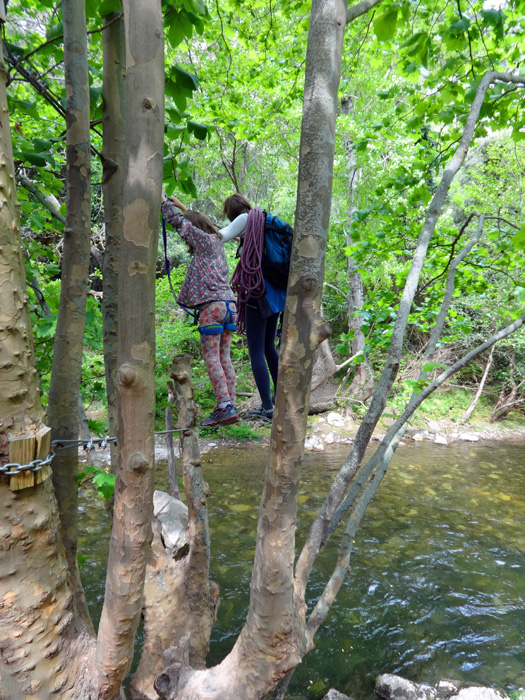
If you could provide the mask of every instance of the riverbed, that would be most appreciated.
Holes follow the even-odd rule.
[[[434,682],[445,677],[512,690],[525,685],[525,442],[457,443],[446,447],[422,441],[400,447],[356,537],[351,571],[325,624],[316,637],[317,649],[308,655],[293,677],[289,694],[316,700],[333,686],[359,700],[370,699],[376,674],[385,672],[396,673],[416,681]],[[203,468],[210,487],[209,512],[212,556],[211,575],[221,586],[221,601],[218,620],[212,636],[209,663],[216,663],[229,651],[243,623],[247,608],[258,508],[268,448],[253,443],[209,450],[203,457]],[[82,535],[79,550],[86,558],[81,572],[94,619],[98,621],[104,590],[104,572],[109,536],[109,520],[91,488],[83,490],[81,510]],[[298,549],[339,465],[344,461],[348,448],[340,445],[305,455],[298,516]],[[337,538],[323,553],[311,579],[308,601],[313,606],[329,575],[336,551]],[[157,487],[166,489],[166,464],[158,464]]]

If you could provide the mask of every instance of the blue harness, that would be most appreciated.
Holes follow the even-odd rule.
[[[233,316],[233,312],[230,306],[231,300],[215,300],[225,303],[227,308],[226,314],[222,322],[199,327],[199,330],[202,336],[214,335],[222,333],[226,331],[236,331],[236,324]],[[199,310],[201,310],[211,303],[215,303],[212,301],[202,306]]]

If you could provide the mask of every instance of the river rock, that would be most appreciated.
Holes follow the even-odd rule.
[[[436,690],[430,686],[417,684],[401,677],[391,674],[383,674],[377,677],[375,691],[377,695],[385,700],[436,700]]]
[[[436,433],[440,432],[441,428],[442,430],[441,425],[437,422],[433,420],[428,420],[427,423],[429,430]]]
[[[340,414],[335,412],[330,412],[327,417],[326,419],[328,424],[334,427],[343,427],[344,425],[344,420]]]
[[[459,683],[454,681],[443,679],[445,680],[440,680],[436,686],[436,700],[449,700],[456,694],[460,687]]]
[[[188,510],[186,505],[181,501],[162,491],[155,490],[153,500],[154,508],[154,516],[158,519],[161,524],[163,541],[166,548],[172,557],[186,544],[186,529],[188,522]]]
[[[325,436],[324,441],[327,444],[333,444],[335,441],[335,436],[333,432],[330,432]]]
[[[332,688],[332,690],[331,688],[323,699],[324,700],[350,700],[352,699],[348,696]]]
[[[505,693],[494,689],[481,687],[470,687],[461,689],[456,695],[451,696],[453,700],[509,700],[509,696]]]
[[[384,700],[509,700],[509,696],[501,691],[495,689],[483,687],[475,687],[461,688],[458,682],[447,680],[442,680],[434,687],[424,683],[418,684],[393,674],[383,674],[377,678],[375,691],[378,696]]]
[[[428,431],[424,430],[426,431],[420,431],[416,433],[411,438],[415,441],[421,441],[428,437]]]
[[[469,441],[474,442],[479,441],[479,437],[476,435],[472,433],[464,432],[465,433],[460,433],[459,438],[460,439],[464,441]]]
[[[448,445],[448,441],[446,436],[442,434],[437,434],[436,436],[435,434],[434,442],[435,444],[439,444],[447,446]]]

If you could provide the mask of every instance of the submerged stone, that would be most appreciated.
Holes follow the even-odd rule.
[[[465,688],[460,688],[460,684],[454,681],[446,680],[441,680],[433,687],[425,683],[418,684],[393,674],[383,674],[377,678],[375,691],[378,696],[384,700],[509,700],[509,696],[501,691],[491,688],[476,686]]]

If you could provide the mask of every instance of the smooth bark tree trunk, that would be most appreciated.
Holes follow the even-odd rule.
[[[304,610],[296,615],[293,569],[298,485],[303,453],[314,351],[330,332],[321,315],[325,252],[330,215],[338,89],[347,4],[344,0],[313,0],[308,42],[298,185],[298,194],[293,247],[269,459],[259,514],[256,550],[250,593],[250,603],[246,623],[232,651],[221,664],[209,670],[192,672],[184,668],[185,658],[178,658],[177,665],[165,670],[166,680],[161,697],[185,700],[242,698],[246,700],[256,700],[270,692],[284,675],[300,663],[304,646]]]
[[[348,303],[348,323],[349,331],[353,332],[350,350],[351,357],[364,351],[366,344],[366,340],[362,330],[362,320],[359,314],[363,310],[364,298],[363,282],[361,274],[352,255],[348,255],[349,288]],[[347,137],[345,144],[347,159],[348,178],[347,197],[348,232],[354,213],[357,209],[356,202],[356,192],[361,174],[356,161],[355,151],[351,140]],[[373,376],[369,361],[365,357],[363,361],[355,366],[353,379],[349,391],[349,395],[359,401],[365,401],[373,392]],[[342,99],[342,108],[343,114],[348,115],[353,112],[353,97],[349,96]],[[347,238],[347,244],[350,249],[355,245],[349,232]]]
[[[153,507],[155,389],[154,382],[155,334],[155,264],[157,252],[163,161],[164,113],[164,70],[162,14],[160,0],[148,0],[140,3],[128,1],[123,2],[126,33],[126,113],[127,117],[126,146],[127,151],[123,217],[123,236],[121,240],[119,269],[118,364],[117,378],[118,398],[118,423],[117,434],[119,450],[113,519],[104,606],[99,627],[96,656],[91,671],[95,686],[102,689],[104,698],[114,698],[131,666],[134,639],[142,608],[145,572],[150,550]]]
[[[64,60],[66,96],[66,221],[64,232],[60,303],[54,345],[52,370],[49,393],[48,418],[54,440],[77,440],[79,436],[78,404],[82,371],[82,353],[90,256],[91,222],[90,108],[87,54],[87,37],[84,0],[63,0],[62,7],[64,30]],[[76,608],[88,628],[92,629],[78,570],[77,551],[78,490],[76,476],[78,469],[78,447],[58,451],[53,464],[53,480],[60,514],[62,539],[71,573]]]
[[[123,17],[117,18],[111,16],[105,18],[103,36],[103,147],[102,154],[103,174],[102,183],[105,223],[105,247],[103,259],[103,296],[102,300],[104,355],[108,417],[109,436],[116,436],[117,418],[116,412],[117,396],[116,380],[117,358],[118,290],[119,249],[122,234],[125,149],[126,142],[125,81],[126,67],[124,21]],[[111,444],[111,470],[116,473],[116,446]]]

